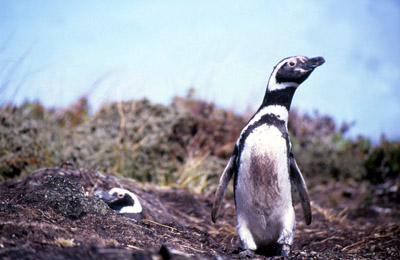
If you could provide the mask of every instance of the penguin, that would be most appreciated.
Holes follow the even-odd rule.
[[[303,56],[294,56],[283,59],[275,66],[270,76],[263,101],[261,105],[242,130],[229,160],[220,178],[213,203],[211,216],[214,223],[218,217],[222,200],[229,182],[234,176],[234,196],[236,211],[236,227],[241,247],[246,255],[255,253],[271,256],[277,255],[286,256],[290,254],[295,228],[295,215],[292,202],[291,185],[293,183],[297,191],[302,207],[306,224],[311,224],[312,216],[310,202],[306,185],[293,154],[287,127],[288,118],[291,102],[296,89],[306,80],[316,67],[322,65],[325,61],[323,57],[308,58]]]
[[[94,192],[94,195],[98,197],[108,204],[111,209],[115,210],[119,214],[121,214],[127,217],[139,220],[144,218],[142,211],[142,207],[138,198],[135,194],[125,189],[117,188],[113,188],[107,192],[100,190]]]

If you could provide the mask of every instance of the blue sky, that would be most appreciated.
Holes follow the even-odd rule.
[[[0,0],[0,101],[21,103],[25,100],[39,100],[46,105],[60,107],[71,103],[81,96],[87,94],[94,111],[102,104],[110,101],[135,99],[145,97],[154,102],[169,104],[174,95],[185,95],[190,87],[195,88],[199,97],[240,113],[257,108],[261,103],[269,75],[278,61],[291,55],[323,56],[326,60],[297,91],[292,106],[311,114],[314,110],[333,116],[338,123],[356,121],[351,133],[354,137],[360,133],[378,141],[382,132],[391,139],[400,140],[400,1],[392,0],[375,1],[371,0],[237,1],[60,1]]]

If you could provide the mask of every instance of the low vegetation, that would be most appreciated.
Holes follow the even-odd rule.
[[[213,104],[189,97],[176,97],[169,106],[150,103],[147,99],[106,104],[95,114],[90,115],[87,99],[82,98],[72,105],[58,110],[45,108],[39,103],[26,103],[20,106],[3,105],[0,110],[0,180],[22,176],[37,168],[55,166],[68,161],[77,167],[90,168],[111,174],[134,178],[142,182],[150,182],[160,185],[170,185],[186,188],[195,192],[210,192],[214,190],[218,177],[229,157],[239,133],[249,118],[217,107]],[[379,144],[373,146],[369,139],[361,136],[355,139],[347,138],[346,133],[351,126],[347,124],[338,127],[331,117],[316,113],[312,115],[298,113],[297,109],[292,109],[288,126],[297,160],[307,179],[314,183],[351,179],[357,181],[366,180],[376,185],[389,178],[398,178],[400,170],[400,143],[387,141],[383,136]]]

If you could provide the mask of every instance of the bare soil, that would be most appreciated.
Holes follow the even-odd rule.
[[[0,259],[208,259],[239,259],[240,251],[235,226],[235,215],[233,200],[224,200],[219,221],[215,224],[211,222],[210,214],[213,195],[191,194],[187,191],[141,184],[131,180],[103,174],[95,171],[66,166],[38,170],[22,178],[0,182]],[[351,183],[334,183],[316,186],[310,190],[313,213],[313,222],[309,227],[303,222],[300,204],[296,203],[297,226],[292,253],[289,259],[400,259],[400,225],[399,182],[393,182],[379,186]],[[116,214],[100,200],[92,196],[96,189],[109,189],[113,187],[127,188],[137,194],[141,201],[144,211],[145,219],[138,221]],[[255,254],[254,259],[270,259]]]

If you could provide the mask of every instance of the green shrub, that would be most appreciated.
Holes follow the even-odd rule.
[[[400,142],[390,142],[383,137],[380,144],[376,147],[372,148],[365,161],[366,175],[366,179],[375,184],[384,182],[386,179],[390,178],[392,179],[400,177]]]
[[[359,151],[357,142],[344,137],[345,133],[350,129],[351,125],[345,123],[339,129],[332,118],[328,116],[322,116],[316,112],[311,116],[307,114],[301,114],[295,109],[291,109],[288,126],[291,135],[291,139],[295,156],[301,170],[310,183],[316,183],[343,180],[350,178],[357,180],[363,179],[365,175],[365,169],[363,165],[363,158]]]

